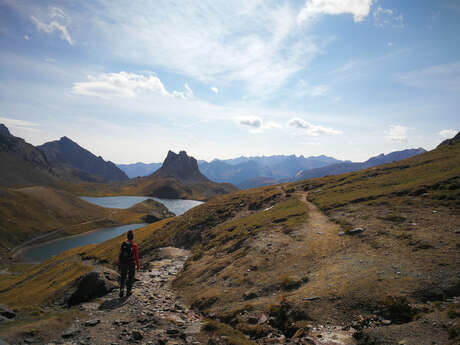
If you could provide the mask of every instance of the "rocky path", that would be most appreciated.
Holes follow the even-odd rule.
[[[188,255],[186,251],[174,248],[164,248],[161,259],[149,263],[148,268],[136,274],[136,281],[133,287],[133,294],[127,298],[118,298],[118,289],[96,302],[82,304],[80,308],[88,314],[88,320],[75,320],[71,328],[62,333],[62,340],[53,344],[79,345],[84,344],[162,344],[166,345],[193,344],[202,344],[196,339],[201,327],[201,317],[179,302],[178,296],[175,296],[170,287],[171,282],[182,268]]]

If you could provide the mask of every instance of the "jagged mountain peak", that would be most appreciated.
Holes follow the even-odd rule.
[[[170,150],[168,153],[166,158],[163,163],[161,168],[151,175],[153,177],[159,177],[166,178],[171,177],[177,179],[182,182],[189,182],[210,181],[199,171],[197,160],[193,157],[187,155],[186,151],[181,151],[177,154]]]

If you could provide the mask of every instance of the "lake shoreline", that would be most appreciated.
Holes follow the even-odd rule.
[[[93,233],[101,232],[105,230],[122,227],[126,227],[134,225],[141,225],[133,230],[134,231],[140,229],[148,225],[148,223],[134,223],[130,224],[125,224],[112,227],[94,229],[83,233],[61,237],[51,240],[34,244],[26,245],[16,250],[11,257],[16,260],[20,263],[34,264],[38,264],[47,259],[40,261],[30,261],[24,260],[24,253],[29,250],[52,244],[57,242],[74,238],[83,237],[89,235]],[[120,235],[116,235],[112,237],[105,240],[108,240]],[[69,250],[80,246],[76,246],[65,250]],[[82,244],[83,246],[88,244]]]

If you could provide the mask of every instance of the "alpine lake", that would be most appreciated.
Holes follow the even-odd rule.
[[[53,256],[70,249],[81,246],[100,243],[120,235],[130,230],[134,230],[147,224],[141,223],[139,224],[131,224],[120,226],[98,229],[90,232],[63,238],[28,247],[21,253],[20,257],[22,262],[35,263],[43,261]],[[155,200],[163,204],[170,211],[174,213],[178,216],[184,213],[190,209],[201,204],[202,201],[177,199],[162,199],[153,197],[133,196],[90,197],[81,196],[81,199],[102,207],[124,209],[149,199]]]

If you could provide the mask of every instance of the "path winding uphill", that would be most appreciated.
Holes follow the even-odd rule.
[[[74,320],[73,325],[61,335],[67,345],[94,344],[130,344],[134,343],[149,344],[201,344],[197,337],[201,327],[201,317],[179,302],[178,298],[170,288],[170,283],[181,270],[188,255],[187,251],[174,248],[164,248],[160,253],[160,259],[149,263],[147,268],[137,273],[132,296],[120,299],[116,290],[97,302],[82,304],[80,308],[89,316],[87,320]]]

